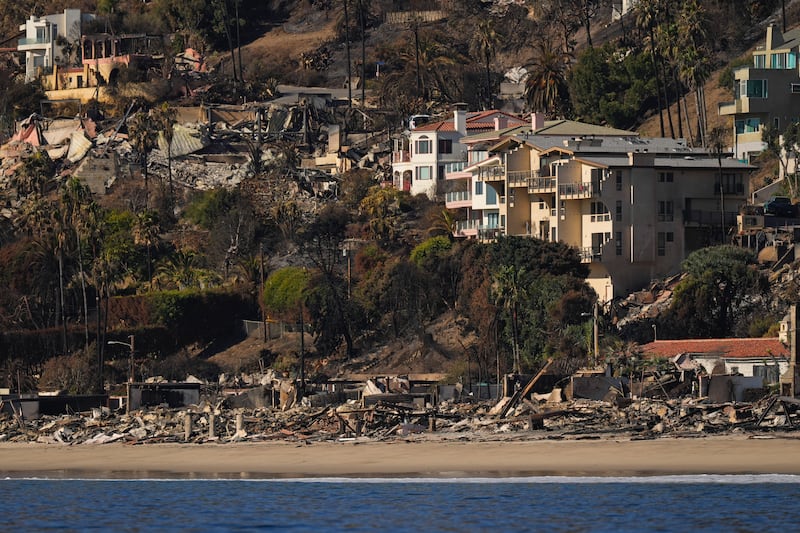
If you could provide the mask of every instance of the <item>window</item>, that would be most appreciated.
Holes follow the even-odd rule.
[[[779,117],[774,117],[773,120],[773,127],[776,131],[777,130],[780,128],[780,121]]]
[[[497,204],[497,194],[495,189],[490,186],[486,186],[486,205],[493,205]]]
[[[479,181],[475,181],[475,195],[483,195],[483,182]]]
[[[673,182],[674,178],[674,173],[672,172],[659,172],[658,175],[658,181],[661,182],[666,182],[670,183]]]
[[[417,167],[417,180],[430,180],[432,177],[432,167],[428,166]]]
[[[670,243],[674,242],[674,233],[672,232],[666,232],[666,242]]]
[[[757,55],[754,54],[754,67],[757,68],[766,68],[766,56],[765,54],[761,54]]]
[[[658,201],[658,221],[666,221],[671,222],[674,218],[674,206],[673,201]]]
[[[740,80],[740,95],[750,98],[768,98],[767,84],[767,80]]]
[[[785,69],[787,61],[786,60],[786,53],[772,53],[770,59],[770,67],[773,69]]]
[[[618,257],[622,255],[622,232],[615,232],[615,253]]]
[[[590,206],[591,212],[591,222],[598,222],[603,221],[610,220],[610,215],[607,208],[603,202],[591,202]]]
[[[735,122],[736,134],[751,133],[760,131],[760,119],[756,118],[747,118],[749,119],[736,120]]]
[[[484,160],[488,158],[488,152],[484,150],[472,150],[468,152],[468,159],[470,165]]]
[[[622,202],[623,201],[620,200],[616,201],[615,214],[615,220],[618,221],[622,221],[622,212],[623,214]]]
[[[744,195],[744,186],[743,175],[740,173],[723,173],[722,176],[723,194],[740,195]],[[718,181],[715,185],[715,193],[719,193],[720,189],[720,185]]]
[[[616,189],[617,191],[621,191],[623,182],[622,181],[622,171],[616,171]]]
[[[791,83],[791,92],[792,94],[796,94],[800,93],[800,83]]]
[[[420,154],[430,154],[432,151],[432,144],[431,140],[424,136],[419,139],[415,141],[415,153]]]
[[[446,154],[452,154],[453,144],[452,140],[448,139],[438,139],[438,149],[439,153]]]
[[[666,232],[657,232],[657,256],[666,256]]]
[[[491,213],[487,214],[487,227],[491,229],[497,228],[499,224],[499,214],[497,213]]]

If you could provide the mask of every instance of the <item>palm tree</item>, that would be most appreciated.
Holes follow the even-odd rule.
[[[494,27],[494,23],[492,19],[483,19],[478,22],[476,30],[470,42],[470,48],[474,57],[481,61],[485,70],[486,79],[485,94],[485,104],[490,110],[494,106],[492,85],[491,68],[491,62],[495,54],[495,49],[499,42],[499,37]]]
[[[177,115],[177,110],[169,105],[166,101],[158,107],[151,111],[154,120],[164,137],[166,148],[168,163],[168,181],[171,195],[174,194],[171,163],[172,157],[172,142],[174,135],[174,126]]]
[[[712,69],[709,45],[710,21],[704,8],[695,0],[687,0],[683,3],[678,21],[678,33],[680,37],[678,45],[678,60],[681,79],[695,92],[696,106],[696,114],[699,140],[702,146],[706,146],[706,131],[707,127],[704,85]]]
[[[536,112],[543,112],[551,116],[557,116],[563,113],[563,108],[568,100],[568,90],[566,80],[567,70],[570,58],[568,54],[555,47],[550,39],[540,38],[534,46],[536,54],[527,67],[529,75],[526,81],[525,96],[531,111]]]
[[[84,232],[88,234],[90,219],[88,215],[88,206],[93,203],[88,186],[84,186],[77,178],[73,177],[66,182],[63,188],[61,197],[62,217],[61,224],[65,233],[71,229],[74,235],[78,258],[78,271],[83,303],[85,340],[85,349],[88,349],[89,341],[88,316],[88,304],[86,290],[86,283],[84,271],[84,259],[82,242]]]
[[[136,221],[133,230],[133,234],[134,242],[138,245],[143,245],[146,247],[147,261],[147,273],[148,287],[152,288],[152,274],[151,270],[152,266],[151,249],[157,246],[159,242],[160,227],[157,212],[152,210],[144,210],[136,215]]]
[[[512,342],[513,372],[520,373],[520,359],[518,317],[519,303],[525,292],[522,282],[525,274],[524,268],[511,266],[501,266],[493,273],[491,290],[494,297],[495,304],[505,309],[509,316],[512,332]]]
[[[718,162],[718,170],[719,188],[721,204],[721,221],[722,225],[721,229],[723,243],[725,236],[725,218],[724,195],[724,184],[722,178],[722,157],[726,146],[725,141],[727,134],[726,128],[717,125],[710,133],[709,138],[709,150],[714,155]]]
[[[138,112],[127,120],[128,133],[130,141],[139,156],[139,160],[142,166],[143,174],[145,182],[145,191],[147,194],[148,184],[148,179],[147,160],[149,152],[156,147],[157,139],[157,128],[153,119],[149,114],[142,112]]]
[[[420,34],[415,32],[416,43],[413,47],[408,46],[399,52],[399,58],[407,66],[413,64],[417,64],[418,88],[418,95],[427,101],[432,99],[434,89],[441,95],[450,95],[450,89],[447,83],[445,74],[448,68],[457,64],[460,57],[451,47],[438,41],[434,35],[429,33]]]
[[[455,212],[449,209],[444,209],[436,214],[428,231],[429,234],[439,234],[443,233],[447,235],[450,240],[452,240],[458,230],[458,221]]]
[[[177,286],[179,290],[194,286],[198,283],[200,276],[199,256],[190,250],[178,250],[165,259],[157,268],[158,277],[168,284]]]
[[[665,137],[665,126],[663,116],[664,103],[662,101],[662,81],[659,72],[660,73],[655,31],[659,23],[659,19],[661,11],[660,0],[640,0],[635,4],[634,11],[636,15],[636,23],[639,28],[648,34],[649,38],[647,46],[651,56],[653,71],[656,80],[657,92],[657,98],[660,123],[660,131],[661,137]]]

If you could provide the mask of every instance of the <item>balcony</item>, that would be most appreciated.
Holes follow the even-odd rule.
[[[506,177],[508,187],[527,187],[530,179],[538,178],[539,172],[532,170],[527,171],[508,171]]]
[[[410,151],[404,150],[400,151],[396,151],[392,153],[392,163],[406,163],[410,162],[411,156]]]
[[[445,194],[445,202],[447,208],[451,208],[470,207],[472,204],[472,195],[470,191],[460,191],[456,192],[449,192]]]
[[[579,249],[579,253],[581,258],[581,262],[584,263],[598,262],[602,260],[603,245],[598,246],[588,247],[583,247]]]
[[[708,227],[719,226],[722,222],[722,215],[720,211],[682,210],[683,223],[687,226],[704,227]],[[738,213],[726,211],[724,214],[724,222],[726,226],[736,226]]]
[[[503,235],[504,231],[504,227],[479,226],[478,231],[478,238],[483,241],[487,241],[494,240]]]
[[[18,46],[20,49],[24,49],[24,47],[32,46],[36,48],[41,48],[45,45],[51,45],[51,39],[39,38],[24,38],[18,40]]]
[[[462,236],[477,235],[480,224],[480,219],[471,219],[473,220],[456,221],[456,236]]]
[[[554,193],[556,190],[556,186],[557,182],[555,177],[532,177],[528,179],[527,185],[529,193]]]
[[[736,104],[739,101],[734,101],[732,102],[722,102],[718,104],[718,114],[722,116],[727,115],[733,115],[741,112],[741,106]]]
[[[590,182],[584,182],[580,183],[568,183],[560,184],[558,187],[559,197],[567,199],[584,199],[594,197],[594,185]]]
[[[487,167],[483,167],[478,170],[477,174],[474,174],[474,179],[481,181],[502,181],[505,177],[505,166],[491,166]]]

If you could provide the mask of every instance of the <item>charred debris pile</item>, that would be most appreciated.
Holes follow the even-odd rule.
[[[163,392],[161,403],[119,403],[118,410],[103,406],[65,414],[26,416],[18,399],[6,397],[0,403],[0,442],[29,442],[71,444],[97,444],[120,442],[129,444],[287,441],[292,442],[379,441],[393,439],[488,440],[629,438],[690,437],[737,433],[753,435],[791,433],[800,422],[800,400],[759,389],[738,389],[732,376],[705,376],[706,380],[674,373],[653,374],[633,382],[592,371],[561,378],[507,376],[501,400],[482,399],[494,386],[469,387],[416,382],[407,378],[386,378],[334,383],[302,395],[296,381],[271,375],[239,378],[234,388],[231,383],[197,386],[197,402],[176,406],[175,396]],[[136,393],[156,384],[129,384],[127,401],[137,397]]]

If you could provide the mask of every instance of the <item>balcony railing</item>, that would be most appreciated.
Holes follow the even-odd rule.
[[[530,170],[525,171],[508,171],[506,177],[508,187],[527,187],[530,179],[537,178],[539,174],[539,171]]]
[[[448,203],[460,202],[467,201],[471,201],[472,196],[470,191],[459,191],[455,192],[449,192],[445,194],[445,202]]]
[[[582,182],[580,183],[567,183],[559,184],[559,196],[566,198],[591,198],[594,194],[594,185],[590,182]]]
[[[555,192],[556,188],[556,177],[531,177],[527,183],[528,191],[531,193],[540,193]]]
[[[409,151],[404,150],[402,151],[395,151],[392,155],[392,159],[393,163],[411,162],[410,161],[411,156]]]
[[[702,226],[719,226],[722,222],[722,214],[718,211],[683,210],[682,211],[683,222],[685,225]],[[726,226],[731,226],[736,225],[736,221],[738,214],[737,212],[724,212],[724,222]]]
[[[19,39],[18,44],[19,46],[34,45],[43,45],[52,43],[50,39],[38,38],[22,38],[24,39]]]
[[[589,263],[599,261],[602,259],[603,245],[598,246],[584,247],[579,249],[580,256],[583,263]]]
[[[491,166],[489,167],[484,167],[479,169],[478,173],[474,176],[476,180],[481,181],[499,181],[505,178],[505,166]]]
[[[473,220],[456,221],[456,227],[457,233],[461,233],[474,230],[477,231],[480,226],[481,219],[471,219]]]
[[[501,227],[497,227],[481,226],[478,229],[478,238],[481,240],[494,240],[503,234],[505,228]]]
[[[466,162],[462,161],[457,162],[445,163],[444,168],[445,174],[456,172],[461,172],[468,166]]]

